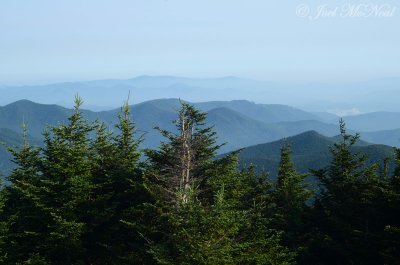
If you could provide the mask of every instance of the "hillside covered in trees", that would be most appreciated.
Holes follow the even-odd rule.
[[[271,177],[275,178],[278,172],[280,157],[280,149],[286,142],[290,144],[292,153],[292,158],[296,170],[302,173],[310,173],[310,170],[318,168],[324,168],[329,165],[333,157],[330,149],[333,145],[341,140],[341,136],[327,137],[322,135],[314,131],[308,131],[303,133],[276,141],[247,147],[242,149],[238,155],[240,168],[245,168],[253,164],[258,172],[265,171],[269,172]],[[353,153],[364,153],[367,157],[366,164],[371,165],[377,163],[382,168],[385,160],[389,161],[388,166],[388,171],[393,172],[394,168],[393,157],[394,156],[393,147],[382,145],[371,144],[362,140],[358,140],[350,149]]]
[[[389,160],[372,162],[365,156],[358,135],[351,135],[346,130],[344,122],[340,122],[340,135],[332,141],[313,132],[313,139],[325,145],[328,141],[331,147],[326,166],[314,168],[313,175],[318,182],[318,188],[312,187],[305,180],[308,176],[298,171],[293,161],[292,150],[298,153],[296,141],[276,142],[274,151],[278,161],[276,178],[272,181],[267,172],[259,172],[252,166],[239,168],[239,156],[258,152],[252,149],[216,156],[221,145],[216,142],[216,132],[205,123],[207,114],[184,102],[177,110],[177,120],[172,124],[175,128],[157,127],[158,132],[165,140],[156,148],[139,149],[142,137],[130,115],[130,109],[126,103],[117,114],[118,120],[113,131],[101,121],[88,121],[81,110],[82,100],[77,96],[75,105],[66,122],[46,129],[41,147],[31,144],[29,127],[25,127],[19,147],[12,150],[13,159],[17,165],[8,178],[10,185],[3,186],[0,192],[0,264],[400,264],[400,150],[393,149],[394,170],[389,169]]]

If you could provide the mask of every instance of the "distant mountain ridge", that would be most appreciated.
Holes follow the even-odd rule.
[[[343,83],[322,83],[296,84],[260,81],[231,76],[212,78],[193,78],[170,76],[151,76],[145,75],[127,79],[111,79],[87,81],[58,83],[43,85],[21,86],[7,86],[0,87],[0,105],[5,105],[23,98],[37,102],[49,104],[54,103],[67,107],[72,107],[71,100],[77,92],[87,100],[87,105],[94,110],[109,110],[118,106],[125,100],[130,92],[135,102],[142,102],[158,98],[183,98],[194,102],[244,99],[261,103],[290,105],[318,112],[336,109],[357,109],[363,112],[380,111],[384,110],[391,111],[400,111],[397,100],[400,96],[400,78],[381,79],[361,82]]]
[[[308,131],[285,139],[290,144],[292,151],[292,157],[297,170],[303,173],[308,173],[312,169],[316,170],[324,168],[329,165],[332,158],[329,148],[340,138],[336,137],[326,137],[314,131]],[[252,164],[255,165],[258,171],[268,171],[272,177],[276,177],[280,158],[280,149],[284,141],[283,139],[276,141],[252,146],[245,148],[239,153],[240,165],[245,168]],[[367,164],[378,163],[382,164],[384,159],[388,157],[393,159],[394,151],[392,147],[384,145],[376,145],[367,143],[362,141],[352,148],[355,153],[359,152],[364,153],[368,156]],[[392,162],[391,171],[394,167]]]
[[[258,104],[244,100],[220,101],[193,103],[195,107],[208,112],[207,124],[213,126],[218,136],[217,143],[226,143],[220,150],[219,154],[242,148],[270,142],[300,134],[307,131],[313,130],[323,135],[331,137],[338,134],[338,124],[322,122],[317,115],[290,106],[271,104]],[[23,120],[28,126],[29,134],[39,141],[46,126],[69,122],[68,118],[74,110],[55,105],[38,104],[25,99],[0,107],[0,128],[8,129],[18,134]],[[177,130],[171,122],[177,119],[176,113],[181,103],[178,98],[153,100],[137,104],[131,106],[131,114],[139,135],[144,135],[144,141],[141,147],[150,148],[156,148],[163,139],[159,133],[152,128],[156,126],[172,131]],[[361,133],[361,138],[373,143],[381,143],[391,145],[400,145],[400,129],[392,130]],[[117,116],[120,109],[96,112],[82,109],[85,118],[92,122],[96,120],[102,121],[112,130],[116,131],[114,126],[117,122]]]
[[[379,112],[374,112],[363,114],[356,115],[352,116],[345,116],[344,118],[349,128],[356,130],[369,132],[373,131],[388,130],[392,130],[400,128],[400,112],[386,112],[383,111]]]
[[[209,113],[208,121],[215,126],[221,142],[229,142],[223,151],[228,151],[233,149],[271,141],[301,133],[312,129],[327,136],[332,136],[338,134],[338,117],[329,123],[322,121],[326,120],[318,115],[285,105],[267,104],[258,104],[243,100],[220,101],[192,103],[196,107]],[[32,136],[39,138],[47,125],[54,125],[58,123],[67,122],[67,118],[72,114],[73,110],[56,105],[39,104],[26,100],[21,100],[0,108],[0,126],[18,132],[22,121],[26,122]],[[147,135],[144,145],[148,147],[157,146],[161,137],[151,128],[158,126],[173,130],[174,128],[171,121],[176,119],[176,112],[180,105],[180,100],[175,98],[154,100],[136,104],[131,106],[133,119],[136,123],[139,130]],[[345,117],[345,121],[349,120],[348,128],[361,133],[362,138],[374,143],[381,143],[398,146],[400,145],[399,137],[399,131],[395,129],[383,132],[363,132],[351,126],[358,116],[351,117]],[[83,110],[85,116],[89,121],[100,120],[104,122],[112,129],[117,120],[118,108],[108,111],[102,111],[98,112]],[[363,119],[368,116],[362,115]]]
[[[0,91],[3,96],[0,100],[0,104],[8,104],[23,98],[38,102],[49,104],[54,103],[72,108],[71,100],[75,94],[79,93],[87,102],[91,106],[109,106],[109,109],[121,105],[130,93],[135,102],[142,102],[154,99],[154,95],[160,98],[176,98],[183,97],[190,100],[203,101],[208,101],[210,94],[217,98],[230,100],[243,98],[243,89],[245,88],[258,94],[262,92],[275,92],[269,89],[269,83],[234,77],[210,78],[190,78],[170,76],[148,76],[144,75],[129,79],[112,79],[76,82],[69,82],[32,86],[4,87],[0,87]],[[280,94],[278,90],[274,93]]]
[[[28,126],[29,132],[35,137],[40,138],[43,131],[49,125],[55,125],[59,123],[67,122],[68,117],[73,113],[72,109],[65,108],[54,104],[50,105],[44,104],[40,104],[27,100],[20,100],[2,107],[0,107],[0,127],[8,128],[16,132],[20,131],[21,125],[24,121]],[[86,110],[83,110],[84,114],[87,119],[92,120],[99,118],[99,113]]]
[[[208,111],[219,107],[223,107],[228,108],[234,110],[254,119],[264,122],[268,123],[272,123],[284,121],[316,120],[320,120],[320,117],[308,112],[304,111],[300,109],[285,105],[277,104],[258,104],[245,100],[235,100],[231,101],[215,101],[199,103],[194,103],[195,106],[204,111]]]

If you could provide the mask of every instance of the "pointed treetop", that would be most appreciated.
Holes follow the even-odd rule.
[[[76,94],[74,97],[74,108],[76,112],[78,111],[83,104],[84,101],[83,101],[82,97],[79,96],[79,94]]]

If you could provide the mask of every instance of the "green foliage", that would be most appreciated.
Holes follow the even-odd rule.
[[[300,174],[295,171],[293,161],[292,163],[290,145],[286,143],[281,147],[281,158],[280,160],[278,174],[275,187],[275,196],[277,201],[278,207],[280,207],[288,214],[293,214],[296,210],[300,210],[306,206],[306,202],[311,198],[312,192],[308,188],[309,184],[304,182],[304,181],[307,176],[306,174]]]
[[[197,198],[174,210],[170,210],[164,217],[167,221],[168,226],[164,225],[164,239],[158,244],[152,246],[151,252],[159,264],[285,264],[291,264],[293,256],[287,249],[280,244],[280,234],[270,227],[270,220],[266,214],[267,201],[266,203],[267,192],[264,188],[269,189],[270,185],[250,186],[250,184],[262,184],[254,172],[228,172],[230,181],[224,182],[216,190],[216,183],[212,185],[215,192],[211,203],[202,202]]]
[[[308,209],[307,203],[311,198],[313,193],[309,188],[309,183],[304,182],[307,176],[306,174],[300,174],[294,169],[294,165],[291,158],[291,152],[290,145],[286,141],[281,148],[281,155],[277,179],[275,185],[275,189],[273,193],[273,201],[275,204],[275,208],[273,209],[275,226],[280,230],[285,232],[283,236],[285,245],[294,251],[301,251],[302,235],[306,233],[306,228],[304,222]]]
[[[80,108],[82,101],[78,96],[75,101],[75,111],[68,120],[68,124],[49,128],[44,135],[44,147],[40,149],[32,148],[26,141],[20,150],[12,150],[18,167],[10,177],[12,185],[7,188],[8,195],[5,203],[7,211],[4,219],[8,226],[5,234],[6,250],[6,263],[36,264],[42,259],[54,264],[102,263],[107,264],[120,264],[124,256],[133,251],[144,253],[141,238],[138,232],[122,222],[124,218],[136,218],[140,213],[134,207],[151,199],[143,184],[143,174],[139,168],[140,153],[136,151],[139,141],[134,139],[135,129],[129,117],[129,108],[125,103],[117,128],[122,132],[114,137],[106,131],[106,127],[102,124],[89,125],[82,115]],[[135,244],[140,245],[140,250],[133,248]]]
[[[140,153],[137,149],[141,140],[136,138],[136,129],[130,118],[130,110],[126,102],[119,113],[119,122],[116,126],[120,132],[115,136],[108,132],[104,124],[96,124],[96,136],[91,148],[94,152],[92,174],[94,187],[91,201],[87,206],[88,229],[84,236],[89,255],[94,263],[121,264],[127,255],[134,255],[133,263],[144,263],[144,242],[140,235],[140,226],[134,224],[147,222],[143,219],[143,213],[140,209],[141,205],[152,200],[151,196],[144,185],[143,173],[139,164]]]
[[[46,236],[45,231],[46,227],[41,223],[46,219],[43,214],[43,210],[37,203],[37,191],[36,186],[39,182],[38,175],[38,169],[40,161],[39,150],[30,146],[27,142],[26,135],[26,129],[24,126],[24,137],[23,144],[19,150],[11,150],[14,156],[14,161],[18,166],[12,173],[9,178],[12,185],[3,190],[6,194],[4,201],[4,209],[1,220],[5,227],[2,236],[4,243],[2,250],[2,257],[4,264],[28,260],[31,253],[39,250],[39,244],[36,242],[43,242]]]
[[[331,150],[333,159],[328,169],[315,172],[321,181],[322,189],[315,203],[315,217],[318,221],[319,236],[322,243],[316,243],[314,256],[320,262],[327,264],[382,264],[383,260],[380,254],[379,238],[383,230],[381,217],[385,187],[385,183],[377,175],[377,165],[365,166],[366,157],[361,154],[354,154],[351,149],[358,139],[358,135],[353,136],[346,133],[345,124],[342,120],[340,124],[341,141],[334,144]]]
[[[204,127],[205,114],[198,111],[188,104],[183,103],[177,123],[178,134],[174,134],[168,131],[159,130],[169,141],[162,144],[158,151],[147,151],[155,176],[155,185],[168,192],[160,192],[159,203],[158,207],[163,209],[158,219],[160,221],[157,225],[160,232],[161,241],[151,243],[151,252],[158,264],[288,264],[293,259],[288,250],[280,245],[279,233],[269,227],[269,218],[265,215],[267,206],[266,197],[270,186],[265,182],[267,178],[258,178],[253,171],[245,172],[237,172],[237,166],[238,162],[236,152],[220,159],[213,160],[216,149],[213,128]],[[183,190],[186,200],[182,200],[182,182],[175,176],[182,176],[182,172],[190,174],[188,189]],[[187,160],[186,152],[192,154],[191,159]],[[188,131],[193,133],[187,138]]]
[[[286,143],[280,146],[280,154],[271,152],[278,161],[276,183],[270,182],[269,175],[252,166],[244,170],[238,170],[240,150],[219,158],[215,157],[219,147],[214,129],[205,125],[206,114],[182,102],[174,130],[157,129],[166,139],[158,149],[145,151],[147,161],[138,147],[142,141],[132,120],[129,106],[125,102],[118,116],[115,134],[103,123],[86,121],[80,108],[83,101],[77,96],[74,110],[65,123],[50,127],[44,132],[44,146],[38,147],[30,146],[27,127],[24,123],[22,143],[18,148],[9,149],[17,166],[9,176],[10,185],[0,188],[0,264],[274,264],[398,264],[400,247],[399,217],[400,207],[400,151],[396,148],[394,176],[389,168],[389,158],[385,160],[381,173],[377,174],[378,165],[369,163],[366,156],[354,151],[367,150],[373,153],[379,152],[379,147],[357,146],[358,135],[347,135],[344,122],[340,123],[340,138],[327,140],[314,134],[312,141],[305,145],[307,137],[303,134],[303,151],[317,149],[328,142],[332,144],[329,167],[314,171],[320,182],[320,188],[313,199],[306,180],[307,175],[298,172],[292,158],[300,146]]]

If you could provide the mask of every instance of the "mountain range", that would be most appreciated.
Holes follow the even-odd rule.
[[[207,123],[213,126],[218,136],[218,144],[227,143],[220,149],[220,154],[242,148],[274,141],[312,130],[328,137],[333,137],[339,133],[338,126],[339,117],[332,114],[309,112],[286,105],[270,104],[258,104],[244,100],[235,100],[233,101],[216,101],[196,103],[192,103],[195,107],[208,112]],[[36,143],[40,143],[43,130],[49,125],[56,125],[60,123],[66,123],[69,116],[73,113],[72,109],[56,105],[39,104],[26,100],[20,100],[13,103],[0,107],[0,128],[3,128],[3,132],[0,136],[0,141],[4,142],[9,145],[16,145],[22,122],[27,124],[30,136]],[[159,133],[152,128],[156,126],[172,131],[176,129],[171,122],[177,118],[176,112],[181,103],[179,99],[165,99],[153,100],[132,105],[131,112],[139,134],[144,134],[145,138],[142,147],[156,148],[162,139]],[[376,113],[344,117],[350,132],[360,132],[363,140],[377,144],[384,144],[399,147],[400,127],[396,122],[396,118],[400,113],[392,113],[386,124],[383,118],[386,113]],[[83,110],[84,116],[91,122],[98,120],[102,121],[112,129],[117,122],[117,116],[120,109],[116,108],[108,111],[99,111]],[[5,162],[8,158],[3,147],[1,157],[3,168],[2,172],[7,172],[11,167],[9,163]],[[375,122],[380,124],[372,131]],[[380,126],[386,129],[380,131]],[[362,127],[365,131],[357,130]]]
[[[180,97],[195,102],[218,100],[233,100],[246,99],[254,102],[272,104],[277,103],[299,107],[310,111],[323,112],[327,111],[344,114],[349,113],[380,111],[400,111],[397,100],[400,96],[400,78],[379,79],[360,82],[336,83],[282,83],[254,80],[232,76],[213,78],[190,78],[171,76],[151,76],[145,75],[127,79],[112,79],[88,81],[70,82],[40,85],[20,86],[0,86],[0,105],[8,104],[21,99],[28,99],[32,101],[48,104],[57,104],[66,107],[72,107],[71,99],[77,93],[86,99],[86,107],[92,110],[108,110],[120,106],[130,93],[133,101],[138,103],[154,99],[155,95],[160,98]]]

